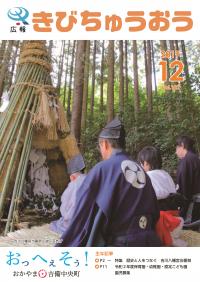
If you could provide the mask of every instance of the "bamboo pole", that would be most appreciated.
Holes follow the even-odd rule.
[[[17,129],[18,131],[18,126],[20,121],[23,116],[24,112],[27,107],[29,108],[30,105],[32,101],[32,97],[31,100],[28,95],[27,95],[23,104],[21,108],[19,109],[17,115],[16,113],[16,118],[13,122],[13,127],[10,126],[10,130],[7,132],[6,133],[7,138],[4,139],[4,145],[2,149],[1,148],[0,157],[2,166],[8,154],[9,150],[9,149],[11,145],[14,140],[14,138],[16,135]],[[0,172],[2,168],[2,167],[0,164]],[[6,131],[6,128],[5,129]]]
[[[31,118],[30,118],[27,130],[23,148],[18,169],[15,183],[13,191],[12,198],[9,210],[8,217],[5,229],[4,236],[8,233],[12,216],[16,209],[16,207],[21,196],[20,190],[21,191],[22,190],[27,166],[31,148],[32,134],[33,125],[32,124],[33,114],[31,114]],[[33,112],[35,112],[37,105],[38,99],[35,99],[33,107]]]
[[[8,168],[8,172],[7,172],[3,187],[1,196],[0,201],[0,218],[1,218],[3,211],[4,204],[6,195],[7,188],[9,183],[11,171],[12,170],[15,159],[16,158],[17,150],[24,127],[28,113],[28,111],[26,111],[23,117],[21,125],[19,129],[18,135],[15,143],[11,157],[11,159]],[[28,106],[30,106],[30,105],[32,101],[30,98]]]
[[[24,160],[22,167],[22,171],[20,181],[18,185],[18,189],[16,197],[16,200],[14,204],[13,213],[14,215],[19,209],[19,203],[22,196],[23,187],[24,181],[26,175],[28,162],[31,149],[33,134],[33,128],[31,128],[30,133],[29,140],[28,138],[27,144],[27,148]],[[10,231],[12,232],[14,229],[14,217],[12,217],[12,223],[11,221]]]

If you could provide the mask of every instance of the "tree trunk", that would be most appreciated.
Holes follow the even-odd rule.
[[[138,68],[137,51],[137,41],[135,40],[133,40],[133,67],[134,83],[134,107],[135,119],[137,119],[138,114],[140,110],[140,103],[139,90],[138,73]]]
[[[0,49],[0,65],[2,63],[4,56],[4,54],[6,50],[7,40],[2,40],[1,46]]]
[[[14,72],[16,65],[16,61],[18,56],[19,46],[20,41],[15,41],[15,50],[12,56],[12,62],[11,69],[9,75],[8,88],[9,90],[12,84],[14,73]]]
[[[50,40],[49,43],[48,49],[49,57],[51,61],[52,64],[52,56],[53,44],[53,40]]]
[[[114,41],[112,40],[109,41],[108,50],[108,80],[107,97],[107,114],[108,122],[110,122],[114,117]]]
[[[72,84],[73,75],[74,67],[74,61],[75,55],[76,41],[74,41],[73,44],[72,51],[72,55],[70,69],[70,73],[69,86],[68,97],[67,108],[67,112],[68,120],[70,119],[71,113],[71,100]]]
[[[66,100],[67,84],[68,73],[69,59],[70,43],[70,39],[68,42],[66,57],[68,58],[66,58],[66,62],[65,77],[64,87],[63,102],[63,106],[65,110],[66,107]]]
[[[84,76],[84,82],[83,95],[82,112],[82,116],[81,125],[82,129],[84,129],[86,128],[87,112],[88,94],[88,87],[89,75],[90,57],[90,42],[89,39],[86,43],[86,50],[85,59]]]
[[[147,92],[148,97],[148,113],[151,113],[152,111],[153,106],[152,97],[152,62],[151,49],[150,40],[147,40],[147,77],[148,81],[147,79],[148,89],[147,87],[148,93]]]
[[[119,108],[121,114],[124,110],[124,81],[123,64],[123,60],[124,62],[123,55],[123,40],[120,40],[119,43],[119,72],[120,70],[119,77]]]
[[[58,74],[57,89],[59,95],[60,93],[61,83],[63,72],[64,59],[65,51],[65,46],[66,42],[64,41],[62,41],[62,43],[60,55],[59,65],[58,68],[59,68],[58,70]]]
[[[168,80],[164,81],[164,86],[168,88],[169,85],[171,88],[171,82],[169,81],[170,75],[169,65],[169,61],[166,57],[165,59],[162,59],[162,60],[167,62],[167,79]],[[169,121],[172,120],[172,108],[170,103],[168,103],[166,108],[165,111],[166,109],[166,114],[167,116]],[[168,47],[167,49],[167,41],[163,40],[161,40],[160,43],[160,50],[163,51],[167,51]],[[171,95],[172,91],[173,90],[169,89],[171,90],[165,89],[165,96],[167,96]]]
[[[128,90],[129,85],[128,70],[128,42],[129,41],[125,40],[125,98],[127,102],[128,100],[128,92],[129,88]]]
[[[152,58],[153,69],[154,79],[154,84],[155,92],[155,96],[157,96],[157,88],[156,73],[155,60],[154,51],[153,40],[149,41],[151,42]]]
[[[11,57],[12,49],[14,41],[12,40],[11,39],[8,43],[8,45],[6,51],[5,51],[3,59],[0,70],[0,99],[1,97],[2,96],[5,84],[6,77],[8,73],[9,65],[9,64]]]
[[[145,63],[146,81],[146,89],[147,97],[148,113],[151,114],[152,110],[152,69],[151,52],[151,47],[150,42],[148,39],[146,43],[146,41],[144,41],[144,47],[145,59]]]
[[[146,92],[147,90],[147,86],[148,88],[147,82],[148,78],[147,77],[147,71],[148,73],[147,66],[147,51],[146,42],[144,39],[144,54],[145,66],[145,70],[146,84]]]
[[[166,51],[167,49],[167,44],[166,40],[160,40],[160,49]]]
[[[170,48],[171,51],[174,51],[175,50],[174,41],[175,40],[169,40]]]
[[[104,106],[103,90],[104,82],[104,55],[105,43],[103,40],[102,45],[102,50],[101,63],[101,67],[100,82],[100,112],[103,112]]]
[[[170,85],[169,79],[170,75],[169,64],[169,60],[167,59],[163,59],[161,60],[167,61],[167,79],[164,83],[165,86]],[[163,51],[167,51],[167,44],[166,40],[160,40],[160,50]],[[165,92],[166,94],[170,92],[172,92],[167,90]]]
[[[179,51],[179,44],[178,40],[175,40],[175,50],[178,51]],[[179,60],[180,60],[180,56],[176,56],[176,59]]]
[[[190,96],[191,93],[191,88],[190,81],[189,70],[188,66],[187,57],[185,46],[184,40],[181,40],[182,57],[183,58],[184,68],[185,73],[186,77],[186,79],[187,91]]]
[[[96,63],[96,54],[97,44],[96,40],[94,40],[93,53],[93,58],[92,73],[92,82],[91,97],[90,105],[91,117],[93,120],[94,107],[94,103],[95,87],[95,79]]]
[[[81,130],[81,121],[82,107],[83,91],[84,73],[85,55],[85,51],[86,41],[84,40],[77,41],[76,57],[75,64],[74,85],[73,106],[72,112],[71,127],[72,132],[75,136],[78,143],[79,144],[80,144]]]

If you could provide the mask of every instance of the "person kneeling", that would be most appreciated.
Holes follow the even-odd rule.
[[[186,242],[180,239],[179,239],[181,231],[183,227],[184,222],[183,218],[179,214],[179,210],[183,202],[182,196],[176,193],[176,188],[173,180],[170,175],[166,171],[162,169],[162,159],[159,150],[154,147],[150,146],[146,146],[139,152],[138,157],[138,161],[139,161],[150,178],[157,197],[158,203],[160,210],[160,217],[156,225],[156,231],[165,246],[186,246]]]
[[[71,223],[71,220],[74,214],[77,200],[77,196],[80,190],[81,185],[85,179],[86,175],[81,172],[85,167],[85,165],[82,157],[81,155],[76,158],[77,159],[71,160],[68,164],[68,173],[70,176],[70,182],[63,193],[61,197],[61,204],[60,209],[61,217],[57,220],[54,221],[50,223],[50,229],[55,232],[61,234],[65,233],[64,232]]]

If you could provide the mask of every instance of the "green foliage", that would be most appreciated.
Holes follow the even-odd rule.
[[[133,125],[130,129],[130,120],[129,120],[127,140],[127,148],[135,158],[140,149],[147,145],[152,145],[160,148],[163,158],[163,167],[172,172],[177,164],[175,153],[175,142],[178,135],[183,134],[189,135],[195,139],[198,148],[199,148],[200,132],[200,121],[199,106],[200,100],[198,96],[194,95],[189,96],[179,93],[169,93],[171,94],[159,96],[154,99],[154,111],[150,118],[145,111],[144,106],[139,116],[137,121],[133,121]]]
[[[115,66],[114,99],[114,104],[115,114],[119,114],[122,118],[124,122],[127,134],[126,142],[127,144],[127,150],[135,159],[140,150],[147,145],[153,145],[159,147],[161,151],[163,159],[163,167],[172,173],[177,165],[177,158],[175,154],[175,145],[176,137],[181,134],[187,134],[194,138],[196,142],[198,151],[200,152],[200,71],[199,59],[200,49],[198,41],[190,41],[186,42],[187,57],[190,73],[190,79],[181,84],[181,92],[169,91],[165,93],[163,84],[158,85],[157,95],[153,94],[153,112],[150,116],[147,111],[147,101],[145,85],[144,53],[143,48],[143,41],[138,41],[138,60],[139,82],[140,111],[136,121],[134,111],[134,100],[132,54],[132,43],[128,41],[128,50],[129,95],[128,100],[124,99],[124,113],[119,113],[119,52],[115,50]],[[82,149],[86,162],[87,170],[94,166],[100,159],[100,155],[97,149],[98,134],[105,125],[107,121],[107,111],[106,107],[107,93],[107,79],[108,73],[107,62],[108,58],[107,47],[108,43],[106,40],[105,45],[104,72],[104,107],[103,112],[99,112],[100,104],[100,69],[101,53],[97,45],[96,75],[95,88],[94,114],[92,118],[90,108],[91,92],[92,88],[91,83],[91,64],[90,67],[90,74],[88,86],[88,101],[87,122],[86,129],[82,130]],[[157,72],[161,69],[158,63],[160,60],[160,43],[155,40],[154,45],[155,65]],[[115,43],[115,49],[119,50],[117,40]],[[63,102],[63,89],[61,89],[61,99]],[[67,106],[67,98],[65,104],[65,109]],[[92,56],[89,61],[92,62]]]
[[[141,110],[136,121],[134,116],[133,95],[133,90],[130,85],[129,99],[125,104],[125,110],[122,116],[125,126],[127,134],[126,140],[127,150],[136,160],[137,158],[137,154],[144,146],[151,145],[158,147],[161,151],[163,159],[163,168],[169,171],[173,175],[174,171],[177,166],[177,158],[175,154],[175,149],[176,139],[178,135],[183,134],[189,135],[195,139],[197,146],[198,151],[200,147],[200,116],[199,112],[200,106],[200,98],[195,92],[188,96],[187,92],[184,88],[182,93],[178,92],[171,92],[167,94],[164,93],[163,89],[158,89],[158,95],[154,99],[153,103],[154,107],[150,117],[147,113],[146,94],[144,89],[140,88]],[[95,108],[94,119],[93,120],[88,120],[86,129],[83,133],[84,147],[84,154],[88,170],[100,160],[100,156],[97,150],[97,145],[98,135],[101,129],[106,123],[106,112],[102,113],[98,113],[98,108]],[[117,103],[118,99],[115,99],[115,108],[117,108]],[[115,95],[118,90],[117,86],[115,86]]]
[[[98,136],[101,130],[105,125],[106,121],[106,117],[105,113],[99,113],[96,109],[94,119],[88,118],[87,122],[87,126],[85,130],[83,131],[81,136],[82,138],[82,145],[84,156],[84,157],[86,164],[87,171],[91,168],[98,162],[101,160],[99,151],[98,150]]]

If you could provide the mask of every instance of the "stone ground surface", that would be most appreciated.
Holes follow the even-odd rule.
[[[51,231],[49,228],[49,224],[44,224],[46,225],[39,226],[35,226],[31,228],[26,228],[18,230],[17,231],[8,233],[7,236],[1,236],[0,239],[0,247],[16,246],[21,247],[53,247],[58,241],[60,237],[60,235],[56,233]]]
[[[53,247],[59,241],[60,235],[56,233],[51,231],[49,228],[49,224],[45,224],[41,226],[34,226],[31,228],[26,228],[18,230],[17,231],[8,233],[7,236],[1,236],[0,239],[0,247],[18,246],[19,247]],[[181,237],[181,239],[185,240],[187,243],[189,248],[190,247],[200,247],[200,233],[190,230],[182,230]]]

